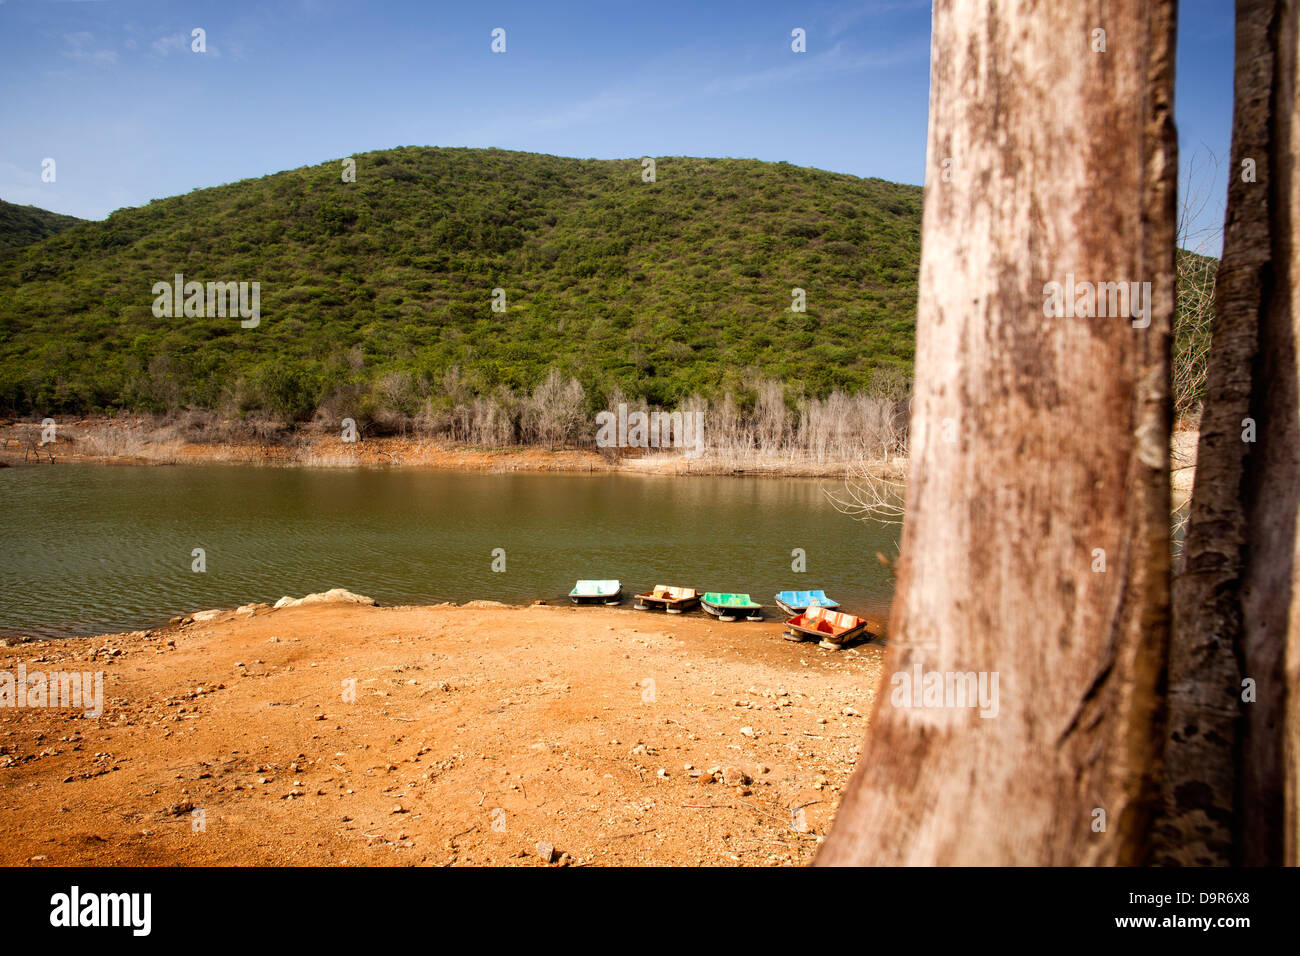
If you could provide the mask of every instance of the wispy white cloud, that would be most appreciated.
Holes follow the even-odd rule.
[[[650,94],[643,89],[634,92],[627,90],[609,90],[573,103],[568,106],[538,117],[533,122],[533,127],[545,129],[560,129],[583,125],[591,122],[604,120],[614,115],[645,107]]]
[[[858,21],[867,18],[891,14],[906,13],[919,13],[930,10],[933,0],[871,0],[871,2],[857,4],[850,7],[844,7],[830,13],[826,30],[828,38],[833,39],[846,31]]]
[[[929,55],[928,38],[922,41],[901,44],[890,49],[863,53],[846,53],[842,44],[837,44],[824,54],[794,54],[790,63],[744,74],[717,78],[702,88],[703,93],[713,95],[741,93],[760,88],[809,81],[832,75],[859,72],[893,67],[923,59]]]
[[[117,52],[108,48],[96,48],[96,43],[94,35],[86,30],[63,35],[65,46],[63,52],[64,56],[77,62],[98,66],[109,66],[115,64],[119,58]]]
[[[158,38],[152,42],[151,47],[157,54],[166,56],[178,52],[188,52],[190,45],[190,37],[183,33],[178,33]]]
[[[524,123],[525,127],[550,131],[596,125],[632,114],[660,111],[705,97],[729,96],[758,89],[812,82],[830,76],[888,68],[924,60],[929,56],[928,37],[920,37],[887,49],[856,53],[847,52],[842,43],[821,54],[792,54],[785,64],[751,72],[691,78],[681,74],[676,66],[660,66],[647,70],[647,76],[674,75],[677,81],[667,87],[659,81],[613,87],[531,118]],[[499,130],[483,128],[474,131],[471,141],[490,142]],[[505,122],[505,128],[517,133],[520,126],[514,120]]]

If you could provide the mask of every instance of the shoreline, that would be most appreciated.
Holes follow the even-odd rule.
[[[396,437],[371,438],[349,445],[317,430],[294,433],[289,440],[259,442],[249,438],[197,442],[172,436],[172,428],[146,424],[143,419],[88,419],[60,424],[56,442],[40,445],[41,425],[30,422],[0,421],[0,468],[42,464],[148,465],[221,464],[285,467],[400,469],[494,473],[524,472],[547,473],[632,474],[654,476],[713,476],[845,479],[865,475],[893,482],[906,481],[907,458],[818,460],[811,457],[752,456],[744,459],[710,457],[690,458],[680,454],[609,457],[591,449],[545,449],[535,446],[486,447],[440,440]],[[1193,485],[1199,431],[1177,427],[1171,434],[1171,488],[1176,502],[1187,500]]]
[[[0,648],[0,671],[103,672],[103,713],[97,717],[43,707],[0,708],[1,865],[548,865],[537,847],[554,846],[549,865],[799,865],[808,863],[827,830],[864,738],[885,651],[873,642],[835,652],[785,641],[770,625],[657,615],[624,608],[510,607],[489,602],[425,607],[373,607],[364,598],[317,595],[278,609],[244,608],[144,632],[48,640]]]
[[[445,610],[443,609],[522,611],[544,608],[567,608],[586,611],[632,611],[639,616],[689,622],[708,622],[725,627],[729,622],[722,622],[703,612],[672,615],[636,609],[631,603],[612,606],[593,604],[577,604],[560,597],[534,599],[526,603],[512,603],[482,598],[421,604],[381,603],[367,596],[358,595],[344,588],[336,588],[328,591],[309,594],[298,600],[286,595],[274,603],[254,601],[232,608],[214,608],[188,612],[158,613],[158,622],[129,629],[60,635],[36,635],[19,631],[0,632],[0,649],[60,644],[64,642],[105,640],[125,635],[142,638],[173,630],[179,631],[197,624],[220,623],[249,619],[275,611],[307,605],[352,605],[385,609]],[[850,649],[872,642],[883,648],[886,644],[889,605],[872,604],[869,608],[855,613],[867,619],[879,635],[869,629],[867,637],[835,650]],[[786,614],[774,605],[763,604],[771,612],[760,621],[746,623],[752,625],[783,625]]]
[[[202,442],[181,434],[179,426],[151,423],[144,419],[87,419],[57,423],[55,440],[41,445],[42,425],[31,422],[0,422],[0,467],[41,464],[133,464],[137,465],[230,464],[288,467],[452,470],[471,472],[603,473],[672,476],[803,477],[841,479],[865,466],[862,461],[791,455],[702,456],[694,459],[678,452],[614,456],[583,448],[546,449],[540,446],[485,447],[450,441],[396,436],[365,438],[354,443],[343,443],[336,432],[309,428],[262,441],[248,436],[216,436]],[[905,458],[866,462],[872,473],[896,479],[906,472]]]

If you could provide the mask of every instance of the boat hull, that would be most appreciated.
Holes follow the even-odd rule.
[[[600,604],[613,606],[621,603],[622,599],[621,590],[611,595],[569,595],[571,602],[576,605],[593,605]]]
[[[870,620],[841,612],[815,608],[809,613],[796,615],[785,621],[785,639],[795,641],[816,640],[828,645],[839,646],[852,642],[866,635],[873,636]]]
[[[812,628],[805,627],[801,625],[794,625],[787,621],[787,638],[796,641],[818,640],[833,644],[845,644],[857,639],[867,630],[868,622],[864,620],[860,624],[836,633],[828,633]]]
[[[569,593],[570,600],[575,604],[595,604],[616,605],[622,602],[622,591],[621,582],[616,579],[580,579]]]
[[[802,604],[794,603],[782,598],[779,594],[774,596],[774,601],[783,612],[792,617],[805,613],[813,604]],[[820,602],[815,606],[825,607],[829,609],[837,609],[841,606],[836,602],[829,601],[825,602]]]
[[[698,596],[687,598],[671,598],[657,597],[650,594],[638,594],[636,598],[635,608],[639,610],[662,610],[668,613],[675,613],[679,614],[699,606],[701,601]]]
[[[732,622],[742,618],[751,621],[762,621],[761,606],[757,605],[749,607],[738,607],[712,604],[706,601],[701,601],[702,608],[708,613],[725,622]]]

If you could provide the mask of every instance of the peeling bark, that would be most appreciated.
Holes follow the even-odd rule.
[[[1248,459],[1244,495],[1247,505],[1247,560],[1241,582],[1242,618],[1241,662],[1244,676],[1256,681],[1257,701],[1244,705],[1238,793],[1241,862],[1247,865],[1297,865],[1297,761],[1300,751],[1300,594],[1297,584],[1297,519],[1300,511],[1300,353],[1297,349],[1300,327],[1293,305],[1294,290],[1300,286],[1300,256],[1295,229],[1300,217],[1300,187],[1294,166],[1300,153],[1300,126],[1297,122],[1297,3],[1293,0],[1273,0],[1267,7],[1272,73],[1269,100],[1267,153],[1257,162],[1257,168],[1267,165],[1267,262],[1260,269],[1259,346],[1250,411],[1258,424],[1258,442]]]
[[[1293,165],[1300,150],[1296,128],[1296,5],[1294,0],[1238,0],[1236,22],[1233,140],[1223,258],[1217,273],[1214,322],[1191,513],[1184,548],[1186,567],[1175,584],[1174,626],[1170,652],[1168,735],[1165,744],[1160,816],[1154,837],[1153,862],[1178,865],[1295,863],[1295,772],[1297,663],[1296,524],[1300,503],[1300,434],[1296,326],[1290,298],[1300,277],[1294,240],[1297,202]],[[1255,702],[1243,702],[1242,678],[1253,680]]]
[[[1185,566],[1174,585],[1174,620],[1168,686],[1169,717],[1160,818],[1154,841],[1154,862],[1169,865],[1224,865],[1233,862],[1240,690],[1239,639],[1242,617],[1238,589],[1245,565],[1246,505],[1243,499],[1246,459],[1253,446],[1242,441],[1243,424],[1250,412],[1263,268],[1269,256],[1266,187],[1230,172],[1223,257],[1216,278],[1214,320],[1193,498],[1184,548]],[[1269,0],[1245,0],[1238,4],[1235,48],[1234,115],[1231,172],[1240,170],[1243,159],[1267,156],[1272,57],[1266,56]]]
[[[819,865],[1124,864],[1142,861],[1162,741],[1162,679],[1167,648],[1169,549],[1169,341],[1174,295],[1176,144],[1172,121],[1174,6],[1173,0],[1114,0],[1103,5],[936,0],[910,482],[890,648],[864,753],[818,860]],[[1075,282],[1150,282],[1148,327],[1126,316],[1051,318],[1044,315],[1045,285]],[[902,696],[902,676],[916,672],[997,674],[997,716]],[[1106,30],[1106,52],[1092,52],[1090,40],[1096,28]]]

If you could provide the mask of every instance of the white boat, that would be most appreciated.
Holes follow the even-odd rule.
[[[608,605],[616,605],[621,603],[621,582],[617,580],[578,580],[569,594],[572,602],[576,604],[587,604],[602,603]]]

